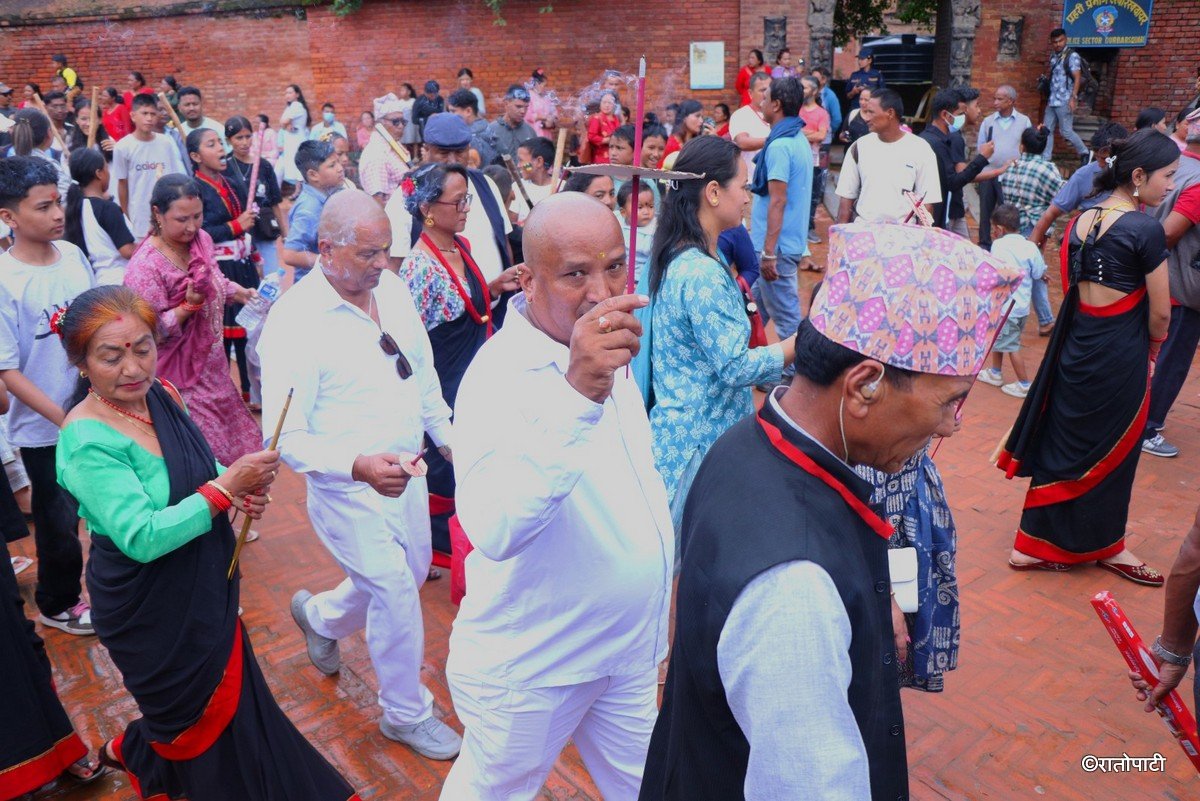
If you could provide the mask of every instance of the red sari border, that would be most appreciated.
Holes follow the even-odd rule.
[[[1150,397],[1149,378],[1138,413],[1110,451],[1098,462],[1077,479],[1062,480],[1039,486],[1031,486],[1026,495],[1024,509],[1046,506],[1077,499],[1093,489],[1125,460],[1135,447],[1140,447],[1143,432],[1148,415]]]
[[[1101,306],[1094,306],[1087,304],[1080,300],[1078,306],[1080,312],[1093,317],[1110,317],[1117,316],[1133,310],[1148,293],[1144,285],[1133,292],[1112,303]]]
[[[802,451],[784,438],[780,430],[763,418],[760,413],[757,420],[774,448],[803,470],[817,478],[839,494],[848,506],[861,517],[866,524],[878,535],[889,541],[894,531],[892,526],[878,515],[856,496],[839,480]]]
[[[72,731],[43,753],[0,771],[0,798],[15,798],[37,789],[59,777],[71,764],[88,755],[88,749],[76,732]]]
[[[237,710],[241,694],[243,674],[243,647],[242,626],[239,618],[235,625],[233,646],[223,675],[199,719],[168,743],[150,741],[150,745],[159,756],[172,761],[181,761],[193,759],[206,751],[228,726]]]
[[[1018,528],[1015,540],[1014,547],[1019,552],[1042,560],[1070,564],[1075,564],[1106,559],[1116,555],[1125,549],[1124,536],[1115,543],[1098,550],[1080,554],[1064,550],[1045,540],[1034,537],[1023,530]]]

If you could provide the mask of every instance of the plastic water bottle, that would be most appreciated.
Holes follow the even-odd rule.
[[[258,297],[245,304],[242,310],[236,315],[236,322],[246,330],[251,331],[262,325],[272,304],[276,301],[281,292],[281,282],[286,270],[281,268],[274,274],[266,277],[258,288]]]

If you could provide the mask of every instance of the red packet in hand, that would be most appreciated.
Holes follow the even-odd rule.
[[[1092,598],[1091,603],[1130,669],[1140,674],[1153,689],[1158,683],[1158,668],[1151,654],[1118,603],[1108,591],[1102,591]],[[1157,710],[1193,765],[1200,772],[1200,738],[1198,738],[1196,721],[1185,705],[1178,692],[1173,690],[1165,698]]]

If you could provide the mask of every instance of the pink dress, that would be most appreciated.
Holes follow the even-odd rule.
[[[204,435],[218,461],[226,467],[242,456],[262,449],[262,429],[249,412],[233,382],[223,345],[223,311],[233,291],[232,286],[216,266],[211,237],[201,229],[193,240],[188,273],[183,272],[151,245],[149,237],[143,241],[128,263],[124,283],[146,300],[159,315],[158,376],[171,382],[180,390],[192,418]],[[189,279],[205,298],[204,307],[180,324],[175,310],[184,300]]]

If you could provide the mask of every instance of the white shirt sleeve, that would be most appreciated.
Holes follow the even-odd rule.
[[[456,509],[465,531],[469,531],[474,547],[490,560],[501,561],[517,556],[541,534],[580,479],[586,467],[585,452],[605,408],[580,394],[563,378],[547,382],[530,381],[528,376],[516,375],[508,387],[496,386],[489,376],[468,374],[456,402],[455,437],[459,445],[455,453]],[[536,398],[523,398],[516,394],[532,385],[541,390]],[[496,491],[501,487],[519,488],[518,492]]]
[[[414,378],[421,382],[422,421],[425,429],[437,447],[451,444],[451,411],[443,397],[439,378],[434,366],[434,358],[429,337],[406,284],[403,280],[388,281],[388,286],[397,285],[394,291],[399,303],[404,304],[403,314],[407,331],[404,342],[413,343],[420,352],[419,363],[423,366],[415,371]]]
[[[290,324],[291,316],[276,314],[268,315],[258,346],[262,365],[263,405],[265,419],[275,420],[281,410],[289,388],[294,390],[279,445],[283,461],[296,472],[326,475],[350,482],[354,460],[360,454],[355,444],[348,445],[337,431],[324,436],[312,432],[309,419],[317,404],[320,387],[320,365],[310,356],[299,326]],[[264,431],[264,443],[269,444],[272,432],[268,426]]]
[[[871,798],[868,758],[847,695],[852,675],[849,652],[852,633],[848,616],[830,576],[823,568],[809,561],[790,561],[763,572],[743,588],[727,618],[717,644],[718,668],[731,710],[751,746],[744,788],[746,801],[792,801],[799,798],[818,798],[824,801],[859,801]],[[797,732],[797,721],[803,721],[803,732]]]
[[[915,192],[919,195],[924,195],[924,204],[935,204],[943,201],[937,158],[929,144],[923,139],[914,135],[910,135],[920,142],[915,159],[917,171],[916,186]]]
[[[858,197],[860,190],[860,180],[859,171],[855,154],[859,149],[852,145],[847,147],[837,186],[835,191],[839,197],[853,200]]]
[[[113,177],[119,180],[123,179],[128,180],[129,176],[128,166],[129,158],[127,149],[120,147],[119,143],[114,146],[113,153],[112,169]]]

